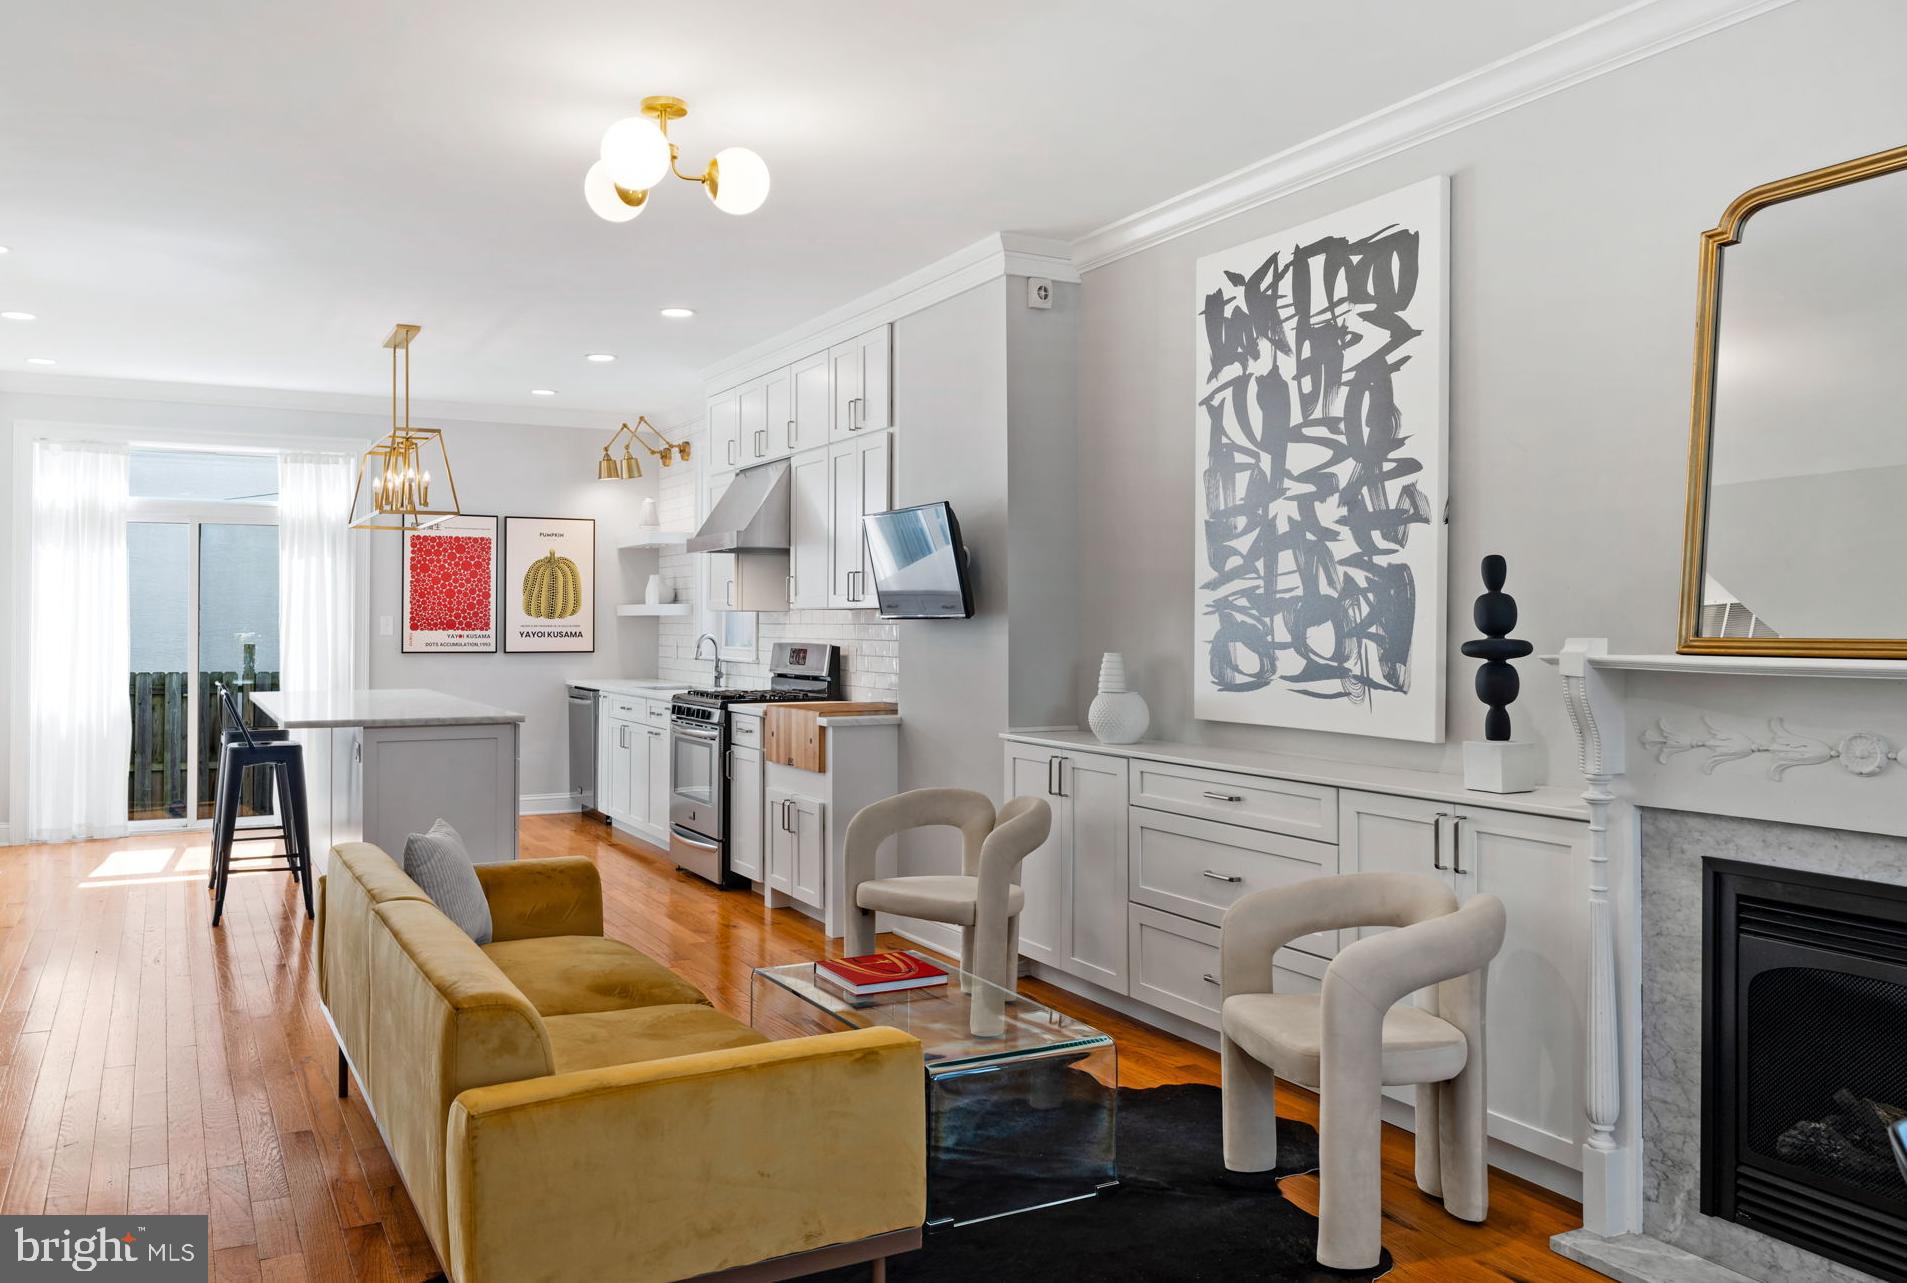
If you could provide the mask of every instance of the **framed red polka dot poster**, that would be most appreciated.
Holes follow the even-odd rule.
[[[494,653],[497,649],[498,518],[464,513],[424,530],[403,533],[401,649],[405,653]]]

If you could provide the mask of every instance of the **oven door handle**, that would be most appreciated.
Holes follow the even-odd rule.
[[[704,742],[717,743],[721,737],[719,729],[702,724],[682,721],[673,721],[671,725],[674,734]]]
[[[673,840],[681,842],[685,845],[706,851],[717,852],[721,850],[721,842],[712,842],[691,833],[678,825],[671,825],[671,836]]]

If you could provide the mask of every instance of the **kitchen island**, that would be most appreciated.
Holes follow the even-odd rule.
[[[350,841],[372,842],[400,860],[408,835],[426,830],[440,817],[457,829],[478,863],[516,859],[518,850],[519,748],[522,714],[429,689],[358,690],[338,697],[297,692],[258,692],[252,702],[277,726],[293,731],[304,748],[314,865],[322,874],[332,845]]]

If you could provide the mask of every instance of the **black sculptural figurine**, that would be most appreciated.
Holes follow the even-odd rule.
[[[1514,597],[1502,591],[1508,569],[1502,555],[1490,554],[1481,559],[1481,575],[1487,591],[1477,597],[1472,615],[1476,626],[1485,636],[1462,643],[1461,652],[1466,656],[1484,661],[1476,673],[1475,688],[1479,700],[1488,706],[1485,722],[1485,736],[1487,741],[1508,741],[1512,735],[1508,706],[1516,700],[1521,685],[1518,673],[1508,661],[1528,656],[1534,650],[1530,642],[1506,636],[1517,623],[1517,606]]]

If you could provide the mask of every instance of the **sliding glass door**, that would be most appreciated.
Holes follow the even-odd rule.
[[[249,724],[258,720],[250,698],[257,691],[279,689],[278,582],[275,457],[135,451],[131,459],[132,499],[128,546],[132,646],[128,693],[132,703],[133,736],[128,785],[129,818],[136,827],[173,827],[210,823],[218,787],[221,734],[227,723],[217,694],[221,684],[232,692]],[[270,816],[273,804],[265,776],[255,771],[242,792],[241,817]]]

